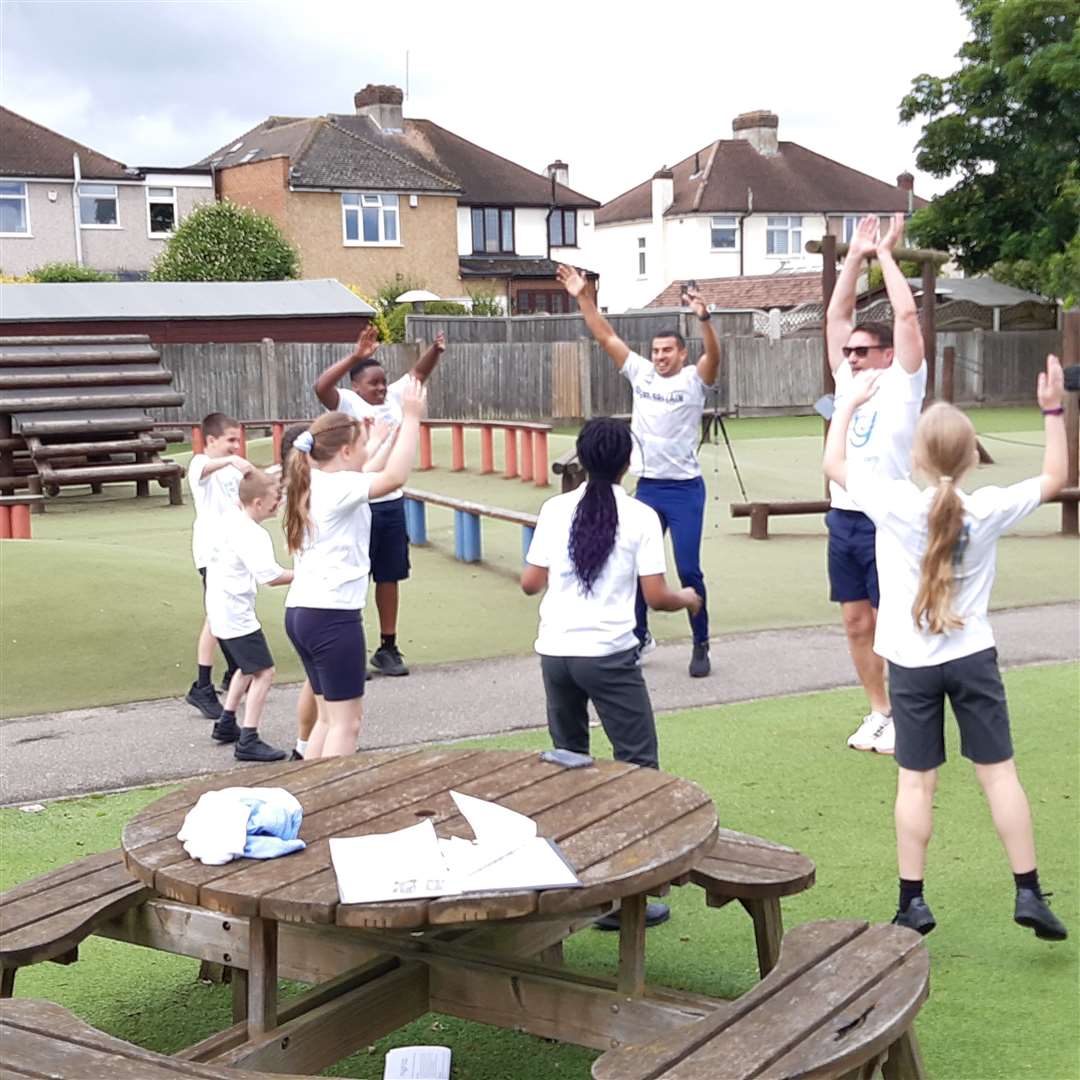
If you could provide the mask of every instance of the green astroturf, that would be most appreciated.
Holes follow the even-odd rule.
[[[932,959],[930,996],[916,1023],[929,1075],[937,1080],[1072,1080],[1080,1074],[1077,1003],[1080,896],[1078,798],[1080,682],[1076,665],[1025,668],[1005,674],[1019,768],[1032,805],[1043,885],[1054,892],[1053,907],[1075,934],[1067,943],[1043,943],[1011,922],[1012,880],[970,765],[958,756],[956,732],[949,728],[949,761],[942,771],[926,879],[928,897],[940,925],[926,940]],[[896,770],[891,760],[845,750],[844,741],[862,709],[859,692],[841,691],[695,710],[664,716],[658,721],[663,768],[701,783],[715,800],[721,825],[795,846],[817,861],[817,885],[783,902],[786,927],[819,918],[890,919],[897,900],[891,811]],[[159,1051],[172,1052],[230,1024],[230,990],[196,982],[197,962],[91,937],[81,948],[79,963],[66,967],[44,964],[20,971],[15,993],[57,1001],[102,1030]],[[673,919],[648,934],[647,980],[727,999],[745,993],[757,980],[751,922],[737,906],[707,910],[700,889],[672,889]],[[587,1077],[594,1052],[430,1014],[327,1071],[333,1075],[380,1080],[384,1052],[393,1045],[446,1042],[454,1051],[454,1080],[543,1080]],[[0,809],[1,888],[89,853],[117,845],[122,823],[166,789],[146,790],[51,804],[38,814]],[[612,973],[617,959],[616,936],[587,931],[567,942],[567,964],[588,973]],[[543,748],[547,735],[536,731],[474,743],[483,747]],[[611,752],[598,731],[593,752]]]

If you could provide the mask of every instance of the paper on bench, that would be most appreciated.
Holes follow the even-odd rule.
[[[439,896],[458,891],[452,883],[431,821],[426,819],[415,825],[395,832],[344,838],[329,838],[331,857],[337,879],[340,899],[344,903],[366,903]]]

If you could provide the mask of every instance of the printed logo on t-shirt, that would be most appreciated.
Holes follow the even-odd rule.
[[[683,404],[685,400],[685,396],[683,390],[674,390],[667,393],[660,393],[646,390],[639,386],[635,386],[634,391],[635,395],[643,399],[669,404]]]
[[[876,410],[867,417],[858,413],[853,416],[849,434],[849,441],[851,446],[858,448],[866,446],[871,437],[879,414]]]

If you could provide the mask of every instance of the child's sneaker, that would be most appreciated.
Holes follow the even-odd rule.
[[[892,719],[879,712],[873,711],[864,717],[860,727],[847,740],[847,747],[862,751],[872,751],[874,747],[874,742],[884,734],[886,727],[892,728]]]
[[[1049,940],[1065,940],[1068,935],[1066,927],[1053,913],[1046,902],[1046,898],[1052,894],[1038,892],[1032,889],[1021,888],[1017,890],[1014,917],[1015,923],[1033,930],[1038,938]]]
[[[212,738],[216,741],[223,743],[235,743],[240,737],[240,729],[234,718],[225,720],[218,720],[215,724],[212,730]]]
[[[185,697],[186,702],[199,710],[207,719],[218,720],[222,714],[223,708],[212,685],[208,684],[201,687],[194,682]]]
[[[371,666],[384,675],[391,676],[405,676],[409,674],[409,670],[401,654],[396,645],[381,645],[371,657]]]
[[[644,639],[638,643],[636,662],[637,666],[641,666],[645,656],[655,651],[657,647],[657,642],[647,630]]]
[[[236,760],[241,761],[271,762],[283,760],[287,757],[286,751],[277,749],[263,742],[258,736],[256,729],[245,729],[236,745],[234,753]]]
[[[913,930],[924,936],[932,931],[937,924],[931,911],[922,896],[912,898],[906,910],[897,912],[892,921],[894,925],[899,925]]]
[[[895,755],[895,727],[890,717],[884,725],[878,726],[871,745],[871,750],[876,753],[887,755]]]

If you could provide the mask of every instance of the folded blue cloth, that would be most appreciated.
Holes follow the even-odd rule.
[[[247,826],[247,839],[243,853],[246,858],[267,859],[291,853],[305,848],[305,842],[297,838],[303,815],[298,803],[295,808],[265,799],[245,796],[239,800],[251,808]]]
[[[207,865],[221,865],[240,857],[267,859],[289,854],[307,846],[298,837],[303,815],[300,803],[290,792],[280,788],[229,788],[203,794],[186,816],[178,836],[188,854]]]

